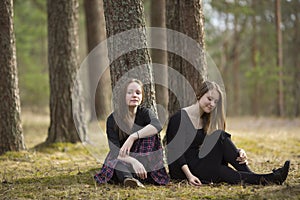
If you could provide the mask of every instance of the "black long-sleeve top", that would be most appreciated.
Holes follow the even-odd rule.
[[[136,115],[133,127],[132,128],[131,133],[133,133],[137,131],[150,124],[150,125],[154,126],[157,130],[158,133],[159,132],[163,129],[159,121],[156,116],[150,109],[140,106],[137,109]],[[107,123],[106,125],[107,129],[106,131],[109,143],[109,147],[111,152],[114,158],[115,157],[116,158],[119,153],[119,150],[122,146],[128,137],[129,135],[123,139],[119,138],[119,127],[116,123],[115,119],[114,118],[114,113],[112,113],[107,119]]]
[[[204,140],[205,136],[203,129],[196,129],[192,123],[185,110],[181,110],[176,113],[170,118],[166,134],[167,142],[167,159],[170,173],[171,177],[185,178],[181,168],[183,165],[187,164],[188,166],[193,164],[193,160],[198,159],[199,150]]]

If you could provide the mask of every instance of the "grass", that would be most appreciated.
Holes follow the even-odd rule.
[[[93,176],[100,168],[107,151],[106,140],[101,140],[101,146],[100,153],[103,157],[93,157],[88,149],[82,144],[55,144],[49,147],[37,150],[32,147],[44,141],[47,135],[47,132],[49,120],[46,115],[40,115],[24,112],[23,117],[25,140],[28,150],[20,152],[8,152],[0,157],[0,199],[300,199],[300,174],[299,170],[300,146],[300,119],[254,118],[247,117],[241,118],[230,118],[228,121],[228,132],[232,133],[232,138],[238,147],[245,149],[248,155],[250,163],[250,167],[255,171],[261,173],[268,172],[275,167],[281,166],[285,160],[290,159],[291,163],[290,173],[284,185],[258,186],[249,186],[221,184],[202,186],[198,188],[190,186],[185,181],[177,183],[173,182],[166,186],[155,186],[147,185],[145,189],[129,189],[119,185],[112,185],[108,184],[100,185],[95,184]]]

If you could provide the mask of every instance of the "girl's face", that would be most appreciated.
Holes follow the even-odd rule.
[[[209,113],[214,110],[218,102],[220,97],[219,93],[216,89],[212,89],[207,92],[198,100],[200,108],[206,113]]]
[[[141,104],[142,98],[142,90],[141,86],[137,83],[135,82],[133,82],[128,85],[126,93],[126,99],[125,97],[126,103],[127,105],[131,107],[135,107]]]

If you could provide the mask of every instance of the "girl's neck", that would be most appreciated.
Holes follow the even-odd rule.
[[[194,117],[201,117],[203,113],[203,111],[200,107],[198,102],[196,102],[196,103],[188,107],[187,108],[189,112],[190,115]]]
[[[129,107],[129,109],[128,112],[129,110],[128,115],[131,117],[135,117],[137,110],[137,106],[135,107]]]

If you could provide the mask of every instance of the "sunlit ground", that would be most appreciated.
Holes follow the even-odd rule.
[[[89,134],[92,139],[101,138],[87,148],[81,144],[58,144],[37,151],[32,148],[46,139],[49,122],[47,115],[40,115],[31,112],[25,111],[22,116],[25,140],[28,151],[20,152],[10,152],[0,157],[0,199],[300,199],[300,174],[299,170],[300,158],[300,119],[256,118],[250,117],[228,118],[227,131],[232,134],[232,139],[238,147],[246,150],[252,170],[259,173],[269,172],[274,168],[280,167],[287,159],[291,160],[291,166],[290,173],[284,185],[258,186],[249,186],[220,184],[196,188],[189,185],[185,182],[177,183],[171,183],[167,186],[160,187],[147,185],[145,189],[129,189],[119,185],[96,185],[92,177],[100,168],[107,151],[107,141],[104,133]],[[97,130],[97,125],[91,124],[91,130]],[[93,149],[93,145],[99,144],[99,148]],[[106,122],[101,122],[102,129]]]

